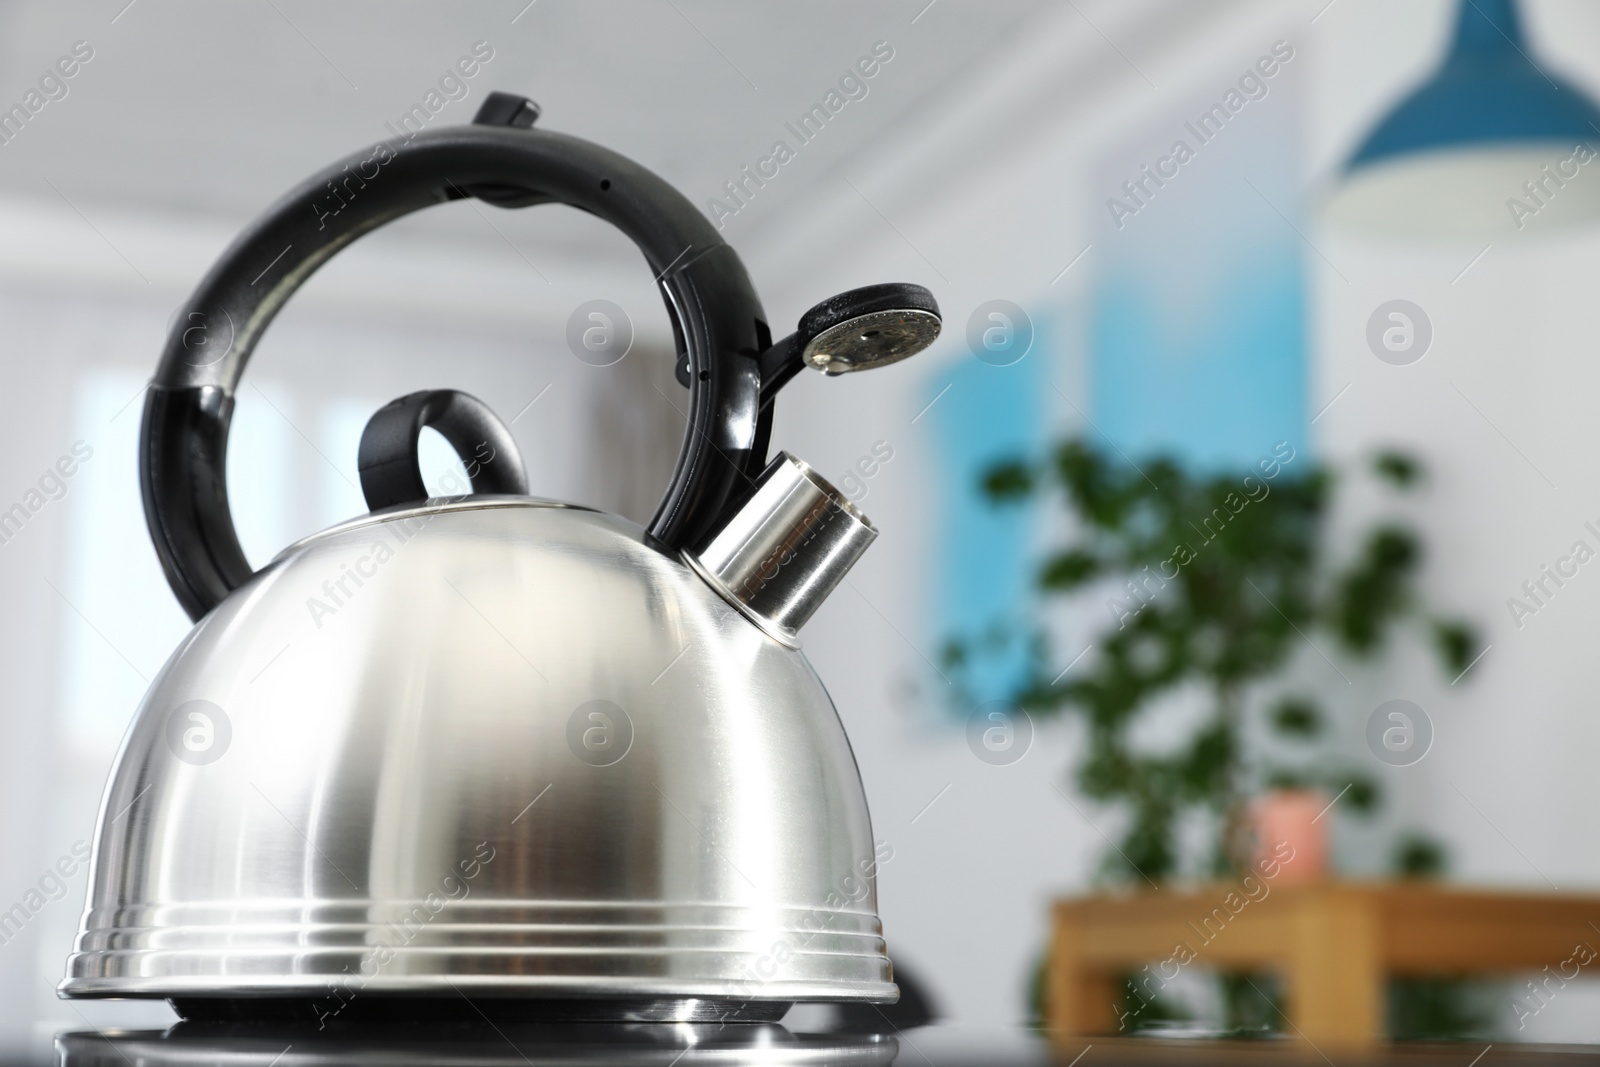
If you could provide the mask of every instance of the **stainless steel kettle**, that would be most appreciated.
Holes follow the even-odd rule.
[[[537,111],[524,99],[493,93],[472,125],[426,132],[355,154],[294,189],[235,241],[193,294],[169,339],[145,404],[139,467],[148,525],[173,591],[197,623],[152,684],[120,750],[100,811],[86,914],[60,990],[64,997],[168,997],[188,1018],[349,1017],[469,1000],[475,1011],[521,1009],[567,1018],[770,1020],[796,1000],[891,1001],[897,996],[875,908],[876,846],[853,753],[826,691],[795,642],[799,628],[877,534],[870,521],[804,462],[766,455],[775,392],[805,365],[833,374],[894,362],[932,343],[940,324],[933,297],[916,285],[876,286],[835,297],[808,312],[796,333],[774,343],[740,259],[692,205],[653,173],[595,144],[530,127]],[[690,422],[669,490],[648,529],[591,509],[530,498],[512,436],[478,400],[444,389],[388,404],[369,422],[357,457],[370,513],[300,541],[253,574],[233,530],[224,478],[232,400],[251,352],[274,315],[315,269],[360,235],[418,208],[468,195],[504,207],[562,201],[604,218],[635,240],[658,279],[678,340]],[[427,500],[415,458],[421,427],[435,426],[464,459],[473,493]]]

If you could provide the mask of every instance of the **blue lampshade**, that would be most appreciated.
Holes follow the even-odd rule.
[[[1503,240],[1600,221],[1600,110],[1582,91],[1538,66],[1531,56],[1514,0],[1461,0],[1453,42],[1444,64],[1424,83],[1402,99],[1365,138],[1343,169],[1326,206],[1326,217],[1336,224],[1388,235]]]
[[[1514,0],[1462,0],[1453,44],[1445,63],[1433,77],[1395,107],[1367,137],[1348,164],[1351,170],[1401,154],[1484,143],[1548,142],[1600,141],[1600,110],[1579,91],[1556,76],[1541,71],[1531,60]]]

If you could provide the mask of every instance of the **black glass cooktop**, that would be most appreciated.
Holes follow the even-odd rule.
[[[55,1035],[52,1050],[10,1062],[102,1067],[357,1067],[431,1065],[446,1067],[547,1067],[600,1064],[634,1067],[676,1067],[760,1065],[903,1065],[909,1067],[1083,1067],[1198,1064],[1217,1065],[1327,1064],[1331,1067],[1447,1067],[1527,1067],[1600,1065],[1600,1048],[1536,1048],[1524,1045],[1443,1044],[1394,1046],[1367,1050],[1315,1049],[1288,1039],[1228,1042],[1165,1038],[1079,1039],[1053,1041],[1032,1031],[933,1025],[892,1032],[796,1032],[781,1025],[629,1024],[540,1024],[448,1023],[416,1019],[340,1030],[258,1024],[182,1023],[163,1032],[69,1031]]]

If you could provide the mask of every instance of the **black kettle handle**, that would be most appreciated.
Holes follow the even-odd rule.
[[[525,126],[528,108],[493,110],[489,104],[518,99],[495,93],[480,112],[481,125],[442,128],[378,143],[331,166],[291,191],[238,237],[212,268],[176,319],[146,399],[140,446],[140,474],[147,524],[170,585],[190,617],[198,619],[253,575],[234,530],[225,483],[227,438],[236,387],[265,327],[305,280],[338,251],[374,228],[422,208],[469,195],[502,207],[561,201],[615,224],[637,244],[655,275],[690,373],[689,425],[669,488],[648,530],[666,551],[699,545],[762,456],[755,453],[762,397],[757,355],[772,344],[763,311],[742,263],[703,214],[660,177],[616,153],[578,138]]]
[[[483,402],[467,393],[447,389],[418,391],[388,403],[371,417],[363,431],[358,450],[358,466],[362,491],[369,510],[375,512],[400,505],[420,503],[428,498],[419,463],[419,436],[423,427],[432,427],[444,437],[464,464],[473,493],[525,495],[529,488],[519,451],[509,430]]]

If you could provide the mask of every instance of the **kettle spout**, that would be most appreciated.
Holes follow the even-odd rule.
[[[796,645],[796,635],[879,533],[872,523],[838,490],[803,461],[780,452],[764,470],[744,502],[727,518],[698,553],[684,552],[687,563],[725,599],[773,637],[786,644]]]

